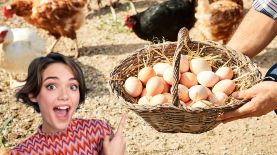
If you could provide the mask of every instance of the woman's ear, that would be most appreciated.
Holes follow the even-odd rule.
[[[35,98],[33,94],[28,94],[28,98],[31,99],[29,100],[35,103],[37,102],[36,96]]]

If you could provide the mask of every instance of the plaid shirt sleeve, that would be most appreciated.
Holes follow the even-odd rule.
[[[253,4],[252,5],[255,9],[256,10],[276,20],[277,18],[277,0],[254,0]]]

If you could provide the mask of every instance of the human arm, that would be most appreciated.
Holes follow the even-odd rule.
[[[250,57],[254,57],[255,56],[260,52],[274,39],[277,34],[277,20],[274,19],[265,15],[264,14],[257,11],[253,8],[251,8],[244,18],[236,31],[229,42],[226,45]]]
[[[126,117],[128,116],[124,115],[123,115],[121,119],[117,130],[114,136],[112,137],[111,137],[108,135],[105,136],[103,144],[104,154],[107,155],[125,155],[126,143],[123,136],[123,130],[125,122],[127,118]]]

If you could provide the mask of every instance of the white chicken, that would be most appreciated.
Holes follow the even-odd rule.
[[[20,86],[24,84],[24,82],[19,80],[16,78],[16,74],[18,74],[27,73],[28,67],[30,63],[33,59],[43,55],[46,50],[45,41],[32,30],[28,28],[18,28],[10,29],[9,27],[1,26],[0,27],[0,67],[8,72],[10,77],[10,88],[15,88]]]

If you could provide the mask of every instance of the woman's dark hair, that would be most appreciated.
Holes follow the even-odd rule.
[[[46,56],[40,57],[39,57],[33,60],[30,64],[28,69],[28,73],[26,81],[26,83],[16,94],[16,96],[17,100],[22,102],[28,105],[33,106],[36,111],[40,112],[39,106],[38,104],[33,102],[29,99],[28,94],[32,94],[35,98],[40,92],[40,90],[42,86],[42,73],[50,64],[57,63],[62,63],[70,67],[79,84],[80,100],[80,104],[79,105],[84,102],[87,90],[83,73],[79,65],[72,59],[61,54],[57,53],[51,53]]]

